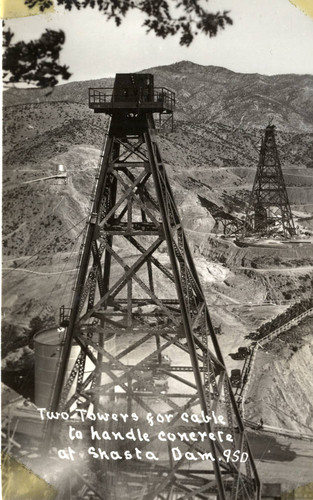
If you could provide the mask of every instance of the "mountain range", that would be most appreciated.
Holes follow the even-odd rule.
[[[247,74],[237,73],[221,67],[211,66],[203,66],[186,61],[182,61],[171,65],[143,70],[155,75],[155,85],[160,86],[165,86],[176,92],[177,98],[177,119],[211,124],[216,122],[239,127],[264,127],[271,118],[281,130],[313,131],[313,76],[289,74],[268,76],[257,74]],[[51,95],[47,96],[47,91],[43,89],[20,90],[10,89],[4,94],[4,106],[31,103],[50,102],[59,100],[87,104],[88,87],[110,87],[113,83],[113,78],[103,78],[103,79],[75,82],[57,86]]]

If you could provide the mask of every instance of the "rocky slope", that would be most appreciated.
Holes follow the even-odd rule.
[[[287,428],[307,434],[313,434],[313,415],[312,406],[313,378],[311,372],[306,369],[312,363],[313,345],[312,327],[313,323],[312,317],[308,317],[298,326],[286,332],[266,347],[265,351],[259,350],[257,357],[254,375],[246,403],[246,417],[255,420],[258,413],[264,415],[264,423],[270,425],[281,428]]]
[[[313,115],[312,99],[313,93],[313,77],[309,75],[281,75],[267,76],[256,74],[240,74],[220,67],[199,65],[186,61],[182,61],[175,64],[144,70],[154,74],[156,85],[167,87],[177,92],[178,118],[183,119],[208,123],[214,122],[232,125],[236,127],[264,127],[267,123],[270,116],[275,118],[275,123],[282,129],[305,131],[313,131],[312,119]],[[54,101],[59,100],[84,103],[86,99],[88,87],[111,87],[113,82],[111,78],[81,82],[75,82],[58,86],[48,98],[45,90],[11,90],[5,94],[5,104]]]

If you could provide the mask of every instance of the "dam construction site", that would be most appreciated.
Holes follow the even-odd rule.
[[[313,201],[313,118],[308,96],[313,87],[313,77],[306,75],[278,75],[238,74],[222,68],[182,62],[134,73],[119,73],[113,78],[58,85],[50,95],[39,89],[9,89],[4,96],[2,378],[2,441],[3,487],[6,500],[37,500],[65,500],[190,500],[301,500],[313,498]]]

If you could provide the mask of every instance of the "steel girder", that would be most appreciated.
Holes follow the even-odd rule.
[[[161,442],[155,428],[150,428],[152,435],[149,443],[141,444],[140,451],[151,450],[158,456],[158,461],[140,460],[116,462],[98,466],[96,491],[104,487],[108,500],[123,498],[150,500],[154,499],[181,500],[186,499],[251,500],[260,498],[260,483],[249,445],[206,304],[204,295],[187,241],[156,139],[154,120],[151,114],[124,117],[123,131],[119,131],[120,116],[113,116],[106,143],[91,215],[84,243],[71,311],[51,406],[52,411],[63,409],[74,415],[78,408],[112,412],[125,410],[143,415],[172,414],[171,422],[161,428],[169,433],[205,431],[207,435],[204,441],[196,441],[186,438],[173,444],[179,446],[182,456],[175,460],[172,441]],[[199,424],[182,422],[182,415],[201,415],[221,415],[224,419],[224,426],[212,420]],[[81,350],[71,371],[66,368],[73,344],[80,346]],[[228,460],[226,450],[248,454],[246,463]],[[200,457],[199,453],[209,453],[210,459],[188,461],[191,456]],[[47,428],[47,443],[53,438],[53,423]],[[224,440],[216,439],[217,431],[224,431]],[[233,443],[225,441],[225,434],[231,434]],[[128,122],[129,134],[124,133]]]

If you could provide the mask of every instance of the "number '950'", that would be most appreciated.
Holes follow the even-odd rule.
[[[241,453],[240,454],[240,450],[237,450],[232,453],[232,450],[228,449],[224,450],[223,454],[226,459],[227,462],[231,461],[234,462],[240,461],[241,463],[245,463],[248,459],[248,453],[245,452]]]

